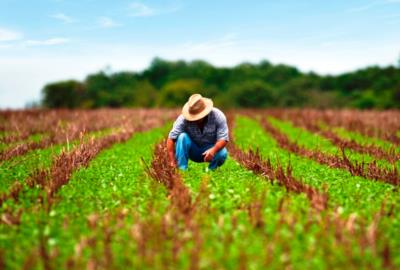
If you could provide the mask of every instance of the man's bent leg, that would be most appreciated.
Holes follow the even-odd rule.
[[[176,143],[176,150],[175,152],[177,163],[179,169],[186,170],[188,167],[189,152],[192,144],[192,140],[191,139],[187,133],[181,133],[178,137]]]
[[[216,153],[214,157],[210,163],[208,168],[211,170],[213,170],[222,165],[225,161],[227,157],[228,153],[226,149],[227,148],[223,148]]]

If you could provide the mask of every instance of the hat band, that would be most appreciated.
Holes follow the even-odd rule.
[[[201,100],[199,100],[191,106],[189,108],[189,113],[193,115],[196,114],[200,113],[201,112],[205,109],[206,105],[204,101],[200,99]]]

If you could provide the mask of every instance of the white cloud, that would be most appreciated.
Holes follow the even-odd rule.
[[[29,46],[44,46],[61,45],[69,42],[69,39],[65,38],[49,38],[51,39],[41,40],[28,40],[24,42],[24,45]]]
[[[9,29],[1,28],[0,29],[0,42],[5,41],[13,41],[18,40],[22,38],[22,34],[18,32]]]
[[[50,15],[50,17],[61,21],[67,24],[73,23],[78,21],[74,18],[66,15],[62,13],[58,13],[56,14]]]
[[[100,17],[98,20],[98,24],[103,28],[111,28],[120,26],[123,25],[119,23],[108,17]]]
[[[131,16],[138,17],[143,17],[155,15],[156,11],[152,8],[140,2],[134,2],[130,4]]]
[[[136,2],[132,2],[129,6],[130,16],[137,17],[145,17],[158,15],[163,14],[170,13],[178,11],[181,7],[179,4],[175,3],[173,5],[166,7],[155,8],[138,1],[134,1]]]

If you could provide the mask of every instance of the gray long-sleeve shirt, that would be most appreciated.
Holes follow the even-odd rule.
[[[193,141],[199,146],[211,145],[215,144],[218,140],[222,140],[229,141],[229,132],[227,123],[226,118],[223,112],[217,108],[213,108],[211,112],[207,116],[208,118],[202,133],[197,124],[191,121],[187,121],[181,114],[174,123],[173,127],[169,134],[168,138],[175,140],[181,133],[186,132]]]

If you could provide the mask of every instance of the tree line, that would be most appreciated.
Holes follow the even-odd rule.
[[[167,61],[156,57],[147,69],[141,72],[119,72],[113,73],[102,71],[89,75],[82,81],[73,80],[53,82],[43,86],[41,105],[48,108],[89,108],[112,107],[181,107],[191,94],[199,92],[204,96],[212,98],[217,106],[224,108],[249,107],[255,108],[266,107],[294,107],[337,108],[348,107],[364,109],[372,108],[383,109],[400,108],[400,68],[394,66],[382,67],[374,66],[335,76],[329,75],[323,76],[312,72],[306,73],[300,71],[294,67],[281,64],[275,65],[267,61],[262,61],[256,64],[248,63],[243,63],[230,68],[224,67],[215,67],[204,61],[198,60],[189,62],[183,61]]]

